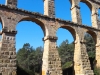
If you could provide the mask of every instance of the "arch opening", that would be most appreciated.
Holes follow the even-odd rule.
[[[31,0],[18,0],[17,7],[22,9],[34,12],[38,12],[42,14],[43,14],[43,7],[44,9],[43,4],[43,0],[33,0],[35,1]],[[26,6],[28,7],[25,7]]]
[[[88,3],[86,4],[87,3],[83,1],[79,3],[81,16],[82,22],[82,24],[89,25],[87,26],[92,26],[91,17],[91,8],[89,4]]]
[[[95,49],[96,41],[96,34],[94,33],[93,35],[93,32],[89,31],[87,31],[84,36],[84,40],[86,41],[85,46],[86,46],[86,50],[88,54],[90,62],[91,68],[93,71],[95,67],[95,54],[96,52],[95,51],[96,47]]]
[[[61,59],[61,63],[63,71],[63,75],[67,75],[65,74],[69,75],[73,75],[74,71],[73,68],[74,64],[73,64],[74,50],[74,43],[73,43],[75,39],[75,30],[72,28],[67,26],[63,26],[61,27],[57,30],[57,34],[58,40],[57,39],[58,51]]]
[[[97,36],[96,33],[90,30],[89,29],[86,33],[90,34],[93,39],[95,44],[97,43],[97,38],[96,40]]]
[[[19,22],[24,21],[30,21],[34,22],[41,27],[41,28],[43,32],[45,37],[46,33],[45,27],[43,23],[44,22],[42,22],[37,19],[29,17],[24,17],[26,18],[22,18]]]
[[[57,15],[54,15],[58,18],[65,19],[63,20],[68,20],[72,21],[71,16],[71,10],[70,12],[71,5],[69,1],[67,0],[63,0],[65,1],[59,0],[60,1],[55,0],[55,14]],[[60,12],[59,10],[60,8]],[[65,11],[65,9],[66,9],[66,10]]]
[[[2,23],[0,21],[0,33],[2,31]],[[2,39],[2,35],[0,34],[0,42]]]
[[[2,32],[3,22],[2,24],[2,19],[0,17],[0,33]],[[2,34],[0,34],[0,42],[2,39]]]
[[[98,18],[100,22],[100,7],[98,10]]]
[[[80,0],[80,2],[82,2],[86,4],[91,11],[92,9],[92,5],[89,1],[85,0]]]
[[[30,72],[35,75],[36,74],[40,74],[41,71],[39,70],[41,70],[42,60],[43,44],[42,38],[44,37],[43,32],[41,29],[42,28],[35,23],[31,21],[23,21],[21,20],[17,25],[16,29],[18,32],[16,35],[16,41],[17,57],[17,61],[18,69],[17,74],[19,75],[23,75],[19,73],[27,74],[28,73]],[[20,71],[21,67],[23,70],[24,71]],[[28,72],[26,73],[26,69]]]

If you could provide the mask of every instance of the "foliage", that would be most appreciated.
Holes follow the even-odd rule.
[[[38,75],[40,72],[41,71],[42,59],[43,48],[41,47],[37,47],[35,50],[32,46],[31,47],[29,43],[25,43],[27,44],[24,44],[22,48],[18,50],[20,51],[17,52],[17,61],[19,68],[20,66],[21,71],[28,73],[30,75]],[[72,61],[73,63],[74,51],[74,46],[73,42],[71,43],[68,42],[68,40],[66,40],[62,42],[58,48],[58,51],[61,58],[62,69],[68,68],[73,66],[73,65]],[[95,58],[95,43],[92,37],[88,34],[86,34],[84,39],[86,40],[86,48],[90,59],[91,58]],[[96,75],[100,75],[99,71],[100,73],[100,69],[96,69],[95,67],[94,71]],[[23,73],[22,75],[24,75]]]
[[[66,62],[62,67],[62,69],[65,69],[73,66],[73,64],[71,60],[70,62]]]
[[[58,48],[59,54],[61,58],[62,66],[64,69],[65,67],[68,68],[69,61],[70,62],[74,61],[73,60],[74,52],[74,46],[73,42],[71,43],[68,42],[68,40],[66,40],[62,42]],[[85,43],[87,51],[89,56],[89,58],[95,58],[95,43],[91,35],[87,34],[85,34],[84,40],[86,40],[86,45]],[[70,64],[72,64],[71,62]],[[69,66],[70,68],[70,65]]]
[[[34,73],[39,73],[41,69],[42,61],[42,56],[43,48],[41,47],[37,47],[35,50],[32,46],[31,47],[29,43],[25,43],[27,44],[24,44],[22,48],[17,52],[17,60],[18,66],[19,66],[26,71],[31,75],[32,73],[34,75]]]
[[[35,73],[31,71],[21,67],[18,65],[17,66],[17,75],[35,75]]]
[[[100,75],[100,68],[96,68],[96,66],[94,70],[94,75]]]
[[[91,59],[91,57],[94,58],[95,56],[95,44],[94,40],[91,35],[87,34],[86,34],[84,39],[86,40],[86,46],[88,54]]]
[[[62,64],[62,65],[65,64],[65,63],[73,60],[74,48],[74,44],[73,43],[69,44],[68,41],[69,40],[65,40],[65,42],[64,40],[58,48],[59,54],[61,58]]]

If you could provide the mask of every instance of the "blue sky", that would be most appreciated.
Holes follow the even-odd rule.
[[[28,21],[22,21],[18,23],[16,29],[18,32],[16,36],[16,50],[19,50],[17,49],[22,48],[23,44],[26,43],[30,43],[31,47],[32,45],[34,49],[35,48],[39,46],[42,46],[43,48],[43,43],[42,38],[44,37],[43,32],[39,25],[35,24],[34,22]],[[71,22],[71,10],[70,12],[71,5],[69,1],[70,0],[55,0],[55,8],[56,18],[60,18],[66,20],[70,20]],[[38,12],[42,14],[43,14],[44,9],[43,8],[43,0],[18,0],[18,6],[17,6],[18,8],[34,12]],[[80,12],[81,12],[82,22],[84,24],[88,24],[86,25],[91,26],[91,19],[90,15],[91,15],[90,9],[85,5],[87,4],[81,3],[78,5],[81,7]],[[69,31],[64,29],[60,29],[62,28],[58,29],[57,34],[58,39],[57,41],[57,45],[59,46],[61,42],[67,39],[68,39],[68,40],[70,44],[73,40],[73,37]],[[5,4],[5,0],[0,0],[0,4]]]

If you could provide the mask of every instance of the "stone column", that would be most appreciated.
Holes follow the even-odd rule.
[[[97,36],[97,40],[96,49],[96,67],[99,68],[100,68],[100,32]]]
[[[62,75],[61,62],[57,48],[56,43],[57,37],[47,36],[44,38],[44,48],[43,57],[42,62],[43,60],[42,69],[42,75],[47,75],[48,72],[49,74],[50,75]]]
[[[0,73],[3,75],[16,75],[16,68],[17,70],[16,65],[16,54],[15,43],[15,39],[16,31],[12,31],[5,29],[3,29],[2,32],[2,38],[0,50]]]
[[[53,18],[54,16],[55,18],[55,11],[54,0],[44,0],[44,15],[46,15]]]
[[[72,21],[79,24],[83,24],[82,23],[80,12],[80,7],[77,5],[72,5],[71,10],[72,17]]]
[[[92,27],[99,28],[98,19],[99,21],[98,16],[98,12],[96,11],[99,11],[95,8],[93,8],[92,11],[91,20],[92,18]]]
[[[77,40],[76,42],[75,40],[75,46],[74,59],[74,67],[75,75],[94,75],[92,69],[91,71],[90,63],[86,49],[85,45],[85,41],[81,41]]]
[[[17,6],[17,0],[6,0],[6,5],[11,7],[16,8]]]

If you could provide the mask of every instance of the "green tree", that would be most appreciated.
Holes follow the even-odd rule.
[[[37,47],[35,50],[32,46],[31,47],[29,43],[25,43],[27,44],[24,44],[22,48],[18,50],[20,51],[17,52],[17,56],[18,66],[19,66],[23,69],[29,73],[29,74],[30,75],[30,74],[35,75],[35,73],[39,73],[41,69],[42,62],[42,58],[43,48],[41,47]]]
[[[29,43],[25,43],[27,44],[24,44],[22,48],[18,50],[20,51],[17,52],[17,56],[18,66],[20,67],[24,70],[25,68],[25,72],[26,70],[28,74],[29,72],[29,75],[36,75],[37,72],[39,74],[41,70],[42,62],[42,58],[43,48],[41,46],[36,48],[35,50],[32,46],[31,47]],[[73,42],[71,43],[68,42],[68,40],[66,40],[62,42],[58,48],[58,51],[61,58],[62,66],[63,69],[70,67],[74,66],[73,65],[74,48],[74,46]],[[88,54],[90,58],[95,58],[95,43],[92,37],[88,34],[86,34],[84,38],[86,41],[86,47]],[[98,74],[98,70],[97,69],[93,70],[95,71],[96,75]]]
[[[64,68],[68,67],[68,64],[69,66],[72,65],[73,58],[74,54],[74,45],[72,41],[72,43],[68,43],[68,40],[66,40],[62,42],[58,48],[59,54],[61,58],[62,66]],[[90,58],[95,58],[95,43],[91,35],[87,34],[86,33],[84,38],[86,41],[86,47],[88,54]],[[69,65],[69,64],[70,62],[70,65]]]
[[[74,49],[74,44],[72,43],[69,44],[68,40],[65,40],[65,42],[64,40],[58,48],[59,54],[61,58],[62,66],[66,64],[66,62],[70,62],[73,61],[73,57]],[[69,66],[70,66],[70,65],[69,64]]]
[[[24,68],[28,68],[29,66],[28,61],[29,63],[28,59],[29,61],[29,56],[32,51],[34,51],[34,50],[31,46],[30,48],[30,44],[28,43],[27,43],[23,45],[23,49],[22,47],[19,51],[18,49],[17,56],[17,60],[18,64]]]
[[[90,58],[95,58],[95,44],[94,40],[91,35],[87,34],[86,34],[84,39],[86,40],[86,47],[88,54]]]
[[[37,47],[35,51],[31,53],[29,57],[30,57],[29,60],[30,58],[31,68],[32,69],[36,72],[39,73],[41,69],[42,63],[42,58],[43,48],[41,47]]]

